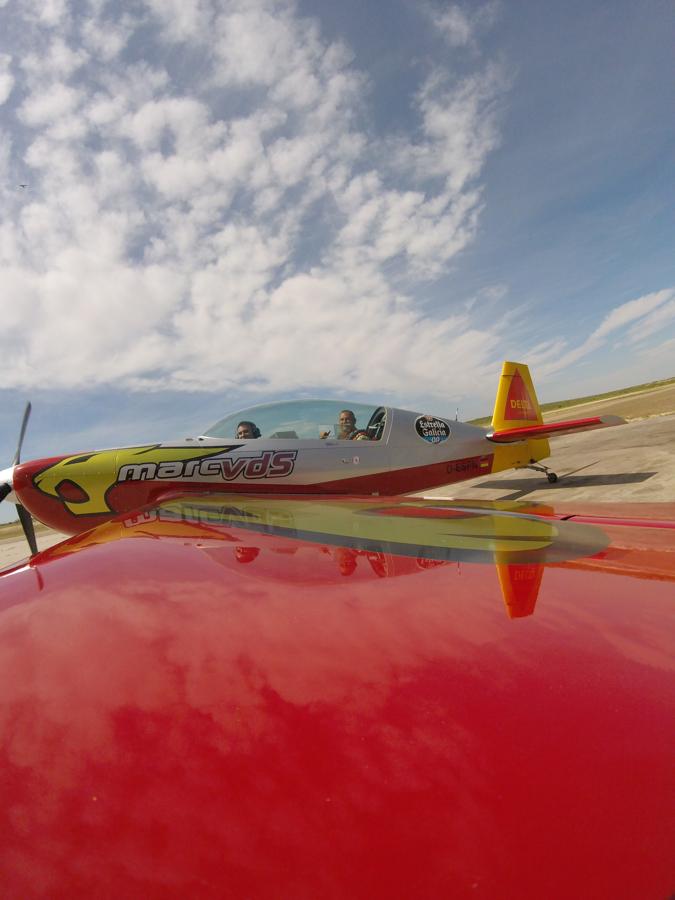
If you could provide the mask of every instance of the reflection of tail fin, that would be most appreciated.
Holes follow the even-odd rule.
[[[498,387],[491,425],[492,431],[496,432],[517,427],[542,424],[543,420],[528,367],[524,363],[504,362]]]
[[[535,564],[511,564],[497,563],[496,566],[505,605],[510,618],[525,617],[531,615],[534,611],[543,574],[544,566]]]

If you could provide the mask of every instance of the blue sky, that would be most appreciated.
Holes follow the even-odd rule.
[[[503,358],[529,362],[541,400],[564,398],[675,375],[675,86],[672,62],[675,16],[671,2],[555,3],[308,2],[138,0],[132,3],[0,0],[0,462],[10,463],[25,401],[33,400],[34,412],[24,447],[24,458],[194,433],[232,410],[257,402],[304,395],[366,398],[468,418],[489,411]]]

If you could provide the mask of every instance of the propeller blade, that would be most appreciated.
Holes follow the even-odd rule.
[[[0,483],[0,503],[12,490],[12,476],[13,468],[20,463],[21,451],[26,430],[32,407],[28,401],[24,413],[19,438],[15,455],[11,469],[3,470],[2,476],[9,479],[4,483]],[[35,555],[38,551],[34,527],[32,518],[29,512],[18,502],[16,506],[18,516],[22,526],[23,531],[31,551],[31,555]]]
[[[13,465],[19,464],[21,451],[22,446],[26,430],[32,407],[30,402],[28,402],[25,409],[18,443],[16,453],[14,458]]]
[[[31,555],[35,555],[38,551],[32,518],[30,514],[21,504],[16,504],[17,511],[23,530],[31,551]]]

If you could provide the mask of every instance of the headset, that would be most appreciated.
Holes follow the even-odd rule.
[[[239,422],[237,426],[237,433],[241,426],[248,426],[251,428],[253,436],[256,439],[261,438],[261,433],[258,427],[252,421],[248,420],[244,420]]]

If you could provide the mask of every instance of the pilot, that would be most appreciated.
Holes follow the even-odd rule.
[[[261,437],[260,431],[254,422],[245,420],[238,423],[236,434],[237,439],[247,440],[250,439],[256,439]]]
[[[342,440],[370,440],[366,430],[356,429],[356,418],[354,412],[348,409],[342,409],[339,414],[336,438]],[[329,432],[325,432],[320,436],[324,438],[328,437]]]
[[[260,552],[260,549],[256,547],[248,547],[239,545],[234,548],[235,561],[244,564],[253,562],[258,556]]]

